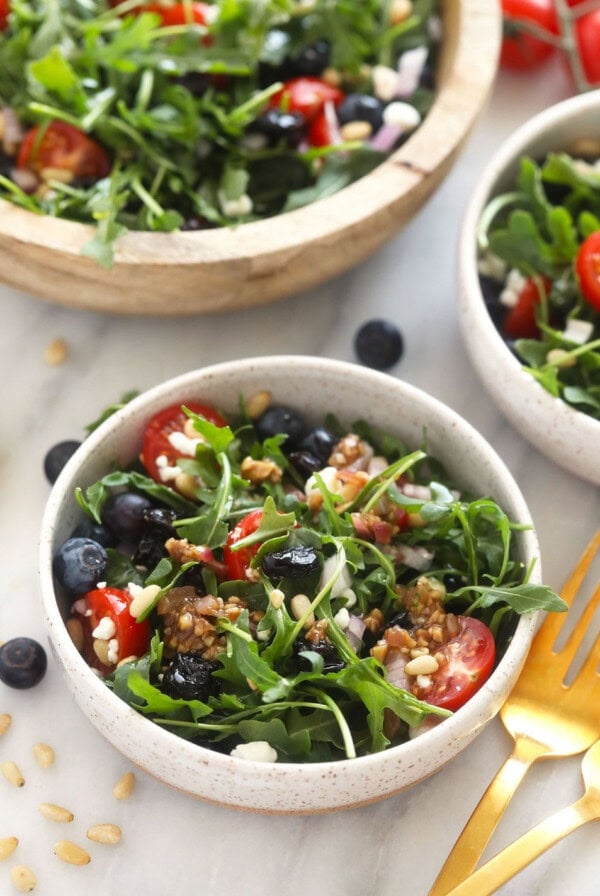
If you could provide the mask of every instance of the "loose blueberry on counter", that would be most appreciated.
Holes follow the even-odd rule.
[[[374,319],[361,326],[355,337],[354,346],[359,361],[366,366],[379,370],[387,370],[399,361],[403,353],[404,346],[402,335],[397,327],[390,321],[379,319]]]
[[[76,537],[69,539],[62,544],[53,560],[53,568],[54,574],[59,583],[69,592],[74,595],[85,593],[95,587],[98,581],[102,580],[107,566],[108,558],[105,548],[93,539]]]
[[[296,446],[303,436],[306,430],[305,420],[296,410],[288,406],[280,405],[272,405],[254,422],[255,428],[261,441],[278,434],[284,434],[289,437],[284,444],[284,450]]]
[[[355,121],[364,121],[369,123],[372,127],[374,132],[380,129],[383,123],[383,116],[384,104],[376,97],[368,95],[358,94],[349,94],[338,107],[336,111],[338,120],[341,125]]]
[[[306,133],[306,122],[303,115],[297,112],[288,112],[275,109],[269,109],[251,122],[246,129],[246,134],[253,135],[259,135],[264,138],[264,143],[269,147],[273,147],[282,143],[292,148],[296,148],[304,138]]]
[[[111,496],[107,499],[102,509],[102,522],[122,540],[134,540],[140,537],[144,528],[144,512],[148,510],[153,506],[150,500],[143,495],[131,492],[124,492]]]
[[[17,689],[28,689],[38,684],[44,676],[47,668],[47,658],[44,648],[36,641],[26,637],[20,637],[9,640],[0,647],[0,681],[10,687]]]
[[[320,569],[320,561],[316,552],[312,547],[304,546],[296,546],[265,554],[262,560],[262,570],[271,578],[278,579],[282,578],[289,579],[296,579],[305,577]]]
[[[193,700],[194,699],[206,702],[209,696],[217,696],[221,688],[220,680],[213,677],[213,672],[220,667],[219,663],[203,659],[201,653],[178,653],[164,673],[160,687],[161,691],[175,699]]]
[[[82,442],[75,440],[66,440],[56,444],[47,451],[43,463],[45,476],[50,484],[54,484],[60,473],[68,461],[80,446]]]

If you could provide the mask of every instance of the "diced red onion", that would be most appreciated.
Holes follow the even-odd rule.
[[[12,168],[10,178],[26,193],[34,193],[40,183],[35,173],[27,169]]]
[[[406,98],[412,96],[419,84],[420,79],[427,59],[428,51],[426,47],[420,46],[405,52],[401,55],[398,61],[398,70],[399,74],[396,93],[397,98]]]
[[[405,672],[405,667],[408,661],[408,656],[397,649],[389,649],[385,659],[385,664],[386,678],[388,682],[398,688],[408,690],[408,679]]]
[[[358,616],[351,614],[349,620],[345,633],[348,641],[353,650],[357,651],[361,644],[366,626],[362,619]]]
[[[389,464],[386,458],[382,456],[375,456],[370,459],[367,469],[369,476],[373,478],[381,474],[386,469]]]
[[[402,135],[403,129],[396,125],[388,124],[384,124],[369,141],[369,145],[376,150],[385,153],[391,152],[397,142]]]
[[[410,482],[405,482],[400,486],[400,490],[405,496],[420,500],[427,501],[431,500],[431,490],[429,486],[418,485]]]
[[[2,118],[3,127],[2,140],[2,147],[5,153],[9,155],[14,155],[23,138],[23,129],[13,109],[7,106],[2,108],[0,111]]]
[[[323,109],[324,115],[327,125],[330,143],[332,145],[340,145],[343,141],[340,132],[339,124],[334,103],[331,101],[325,101]]]

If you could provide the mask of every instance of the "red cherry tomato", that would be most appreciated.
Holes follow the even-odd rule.
[[[600,311],[600,232],[595,232],[586,238],[579,248],[576,260],[576,270],[583,296],[596,310]]]
[[[163,26],[183,25],[193,23],[195,24],[206,25],[211,7],[209,4],[198,2],[192,2],[189,6],[190,17],[188,17],[188,5],[183,3],[175,3],[169,6],[158,3],[150,3],[143,6],[143,11],[156,13],[161,17]]]
[[[575,32],[581,61],[584,73],[590,84],[600,84],[600,7],[578,18],[575,23]]]
[[[246,580],[248,571],[252,560],[260,548],[260,542],[235,551],[231,549],[233,545],[255,532],[259,527],[263,513],[262,509],[257,509],[248,514],[230,531],[223,550],[223,557],[227,570],[228,580]]]
[[[536,282],[533,278],[528,278],[519,295],[516,303],[508,312],[504,320],[502,329],[505,335],[513,339],[526,338],[534,339],[539,337],[539,330],[536,318],[536,308],[540,301],[540,294]],[[546,290],[550,290],[551,282],[548,278],[542,277],[542,281]]]
[[[435,706],[454,711],[460,707],[478,691],[488,678],[493,668],[495,657],[495,642],[490,629],[481,621],[471,617],[457,616],[460,628],[458,634],[436,651],[444,655],[446,661],[440,664],[438,671],[429,675],[430,684],[424,687],[413,686],[413,693],[419,698]]]
[[[504,38],[501,49],[500,64],[505,67],[516,69],[526,69],[536,67],[546,60],[555,51],[552,45],[515,27],[510,23],[505,23]],[[505,18],[530,22],[546,30],[555,35],[559,34],[558,21],[552,0],[501,0],[502,11]]]
[[[322,112],[325,102],[330,101],[337,105],[344,99],[344,93],[337,88],[330,85],[318,78],[305,76],[293,78],[285,83],[282,89],[273,95],[268,103],[271,108],[281,108],[287,111],[301,113],[307,121],[311,121]]]
[[[166,456],[169,467],[175,465],[178,459],[186,455],[175,449],[169,440],[169,436],[175,432],[183,433],[185,422],[189,419],[182,409],[181,404],[166,407],[152,417],[146,427],[144,434],[141,458],[143,464],[151,477],[158,482],[162,482],[156,461],[159,456]],[[226,426],[226,422],[214,408],[193,401],[182,403],[192,411],[218,426]]]
[[[117,656],[117,662],[125,658],[133,656],[140,657],[146,653],[149,646],[151,634],[150,623],[146,620],[138,622],[131,615],[129,610],[132,598],[128,591],[111,587],[94,589],[83,596],[92,615],[83,617],[88,627],[88,634],[91,642],[93,632],[104,617],[110,619],[114,626],[115,631],[113,637],[118,641]],[[98,663],[98,659],[92,649],[93,657],[86,657]]]
[[[4,30],[7,27],[10,10],[9,0],[0,0],[0,31]]]
[[[329,146],[334,142],[334,136],[327,116],[324,109],[314,118],[311,124],[307,136],[307,140],[310,146],[318,147]]]
[[[106,152],[97,142],[75,127],[63,121],[52,121],[46,128],[34,127],[27,132],[20,147],[17,159],[17,168],[25,168],[38,172],[46,168],[63,169],[69,171],[77,178],[98,180],[108,175],[111,168],[110,158]]]

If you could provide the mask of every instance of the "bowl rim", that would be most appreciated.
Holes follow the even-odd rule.
[[[494,351],[496,356],[518,381],[518,388],[530,395],[561,428],[575,427],[586,437],[597,440],[600,436],[600,422],[557,397],[553,396],[523,369],[522,365],[506,345],[488,313],[480,285],[477,263],[477,228],[481,213],[509,168],[517,162],[531,144],[543,137],[551,144],[553,127],[566,120],[572,115],[593,110],[600,112],[600,90],[565,99],[543,110],[516,129],[498,148],[487,163],[472,192],[463,216],[458,245],[458,273],[460,285],[460,300],[475,320],[477,330]],[[469,332],[463,329],[468,345],[470,341]]]
[[[172,232],[128,231],[116,244],[115,267],[216,265],[246,261],[255,254],[253,247],[260,246],[258,257],[274,256],[305,243],[315,243],[341,230],[345,232],[377,215],[434,176],[436,168],[454,154],[470,129],[493,83],[499,46],[500,8],[486,0],[442,0],[442,18],[452,15],[459,16],[460,25],[455,36],[452,59],[442,53],[443,81],[430,111],[414,134],[393,154],[368,174],[334,194],[297,210],[229,228],[217,228],[194,232]],[[41,250],[48,249],[79,258],[81,247],[95,234],[93,225],[47,215],[38,215],[0,198],[0,241],[8,239],[26,243]],[[444,131],[445,140],[430,140],[430,131]],[[461,88],[469,101],[458,102],[455,93]],[[283,217],[287,226],[278,226]]]
[[[176,376],[147,390],[99,426],[70,459],[51,490],[42,520],[39,555],[42,609],[48,637],[60,654],[67,657],[71,668],[76,668],[93,700],[109,701],[116,717],[124,724],[132,725],[138,738],[152,730],[156,742],[166,750],[173,746],[175,735],[138,713],[110,691],[85,662],[71,641],[56,600],[52,572],[52,550],[57,512],[63,500],[65,490],[79,466],[116,430],[125,418],[175,390],[183,394],[197,388],[202,379],[234,373],[241,381],[249,364],[272,374],[295,365],[305,371],[314,370],[316,364],[321,371],[347,376],[358,375],[374,388],[393,389],[401,397],[418,402],[424,414],[430,413],[462,429],[474,443],[478,454],[503,480],[510,492],[518,520],[531,528],[521,533],[523,554],[537,559],[530,581],[541,583],[541,564],[538,540],[525,499],[512,475],[498,454],[475,428],[455,411],[427,393],[401,380],[345,362],[304,355],[279,355],[224,362]],[[396,756],[409,760],[418,757],[424,747],[434,751],[464,730],[472,731],[482,708],[496,695],[503,678],[503,670],[512,664],[520,669],[530,644],[539,613],[520,616],[513,636],[502,659],[483,687],[453,716],[440,725],[414,739],[381,752],[355,758],[315,763],[264,763],[238,758],[177,738],[179,754],[194,761],[203,756],[225,770],[248,769],[258,786],[275,775],[278,781],[296,777],[316,779],[326,770],[336,769],[339,774],[372,771]]]

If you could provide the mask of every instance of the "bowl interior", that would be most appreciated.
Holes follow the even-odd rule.
[[[465,488],[482,495],[492,495],[513,519],[530,524],[530,516],[517,486],[491,447],[461,418],[432,398],[392,378],[348,364],[296,356],[227,363],[179,377],[134,400],[92,434],[67,465],[52,491],[44,518],[40,556],[43,603],[51,644],[78,702],[92,721],[116,746],[156,776],[195,795],[232,805],[272,812],[306,812],[325,811],[379,799],[410,784],[440,767],[470,740],[499,708],[525,657],[533,630],[533,617],[522,618],[504,657],[486,685],[452,718],[422,737],[380,754],[332,763],[265,765],[252,762],[251,782],[245,773],[249,764],[178,739],[132,711],[100,682],[73,647],[63,622],[70,603],[52,583],[51,557],[81,516],[72,495],[76,485],[86,487],[115,463],[129,462],[139,449],[144,424],[154,412],[171,403],[196,398],[230,411],[237,409],[239,398],[268,387],[277,401],[311,409],[310,416],[317,423],[329,411],[348,423],[360,418],[403,437],[411,447],[421,445],[425,428],[429,453],[440,458]],[[539,552],[533,529],[518,534],[518,552],[525,563]],[[320,781],[317,791],[311,790],[310,782]],[[532,580],[540,581],[539,563]],[[213,769],[208,781],[206,767]]]

